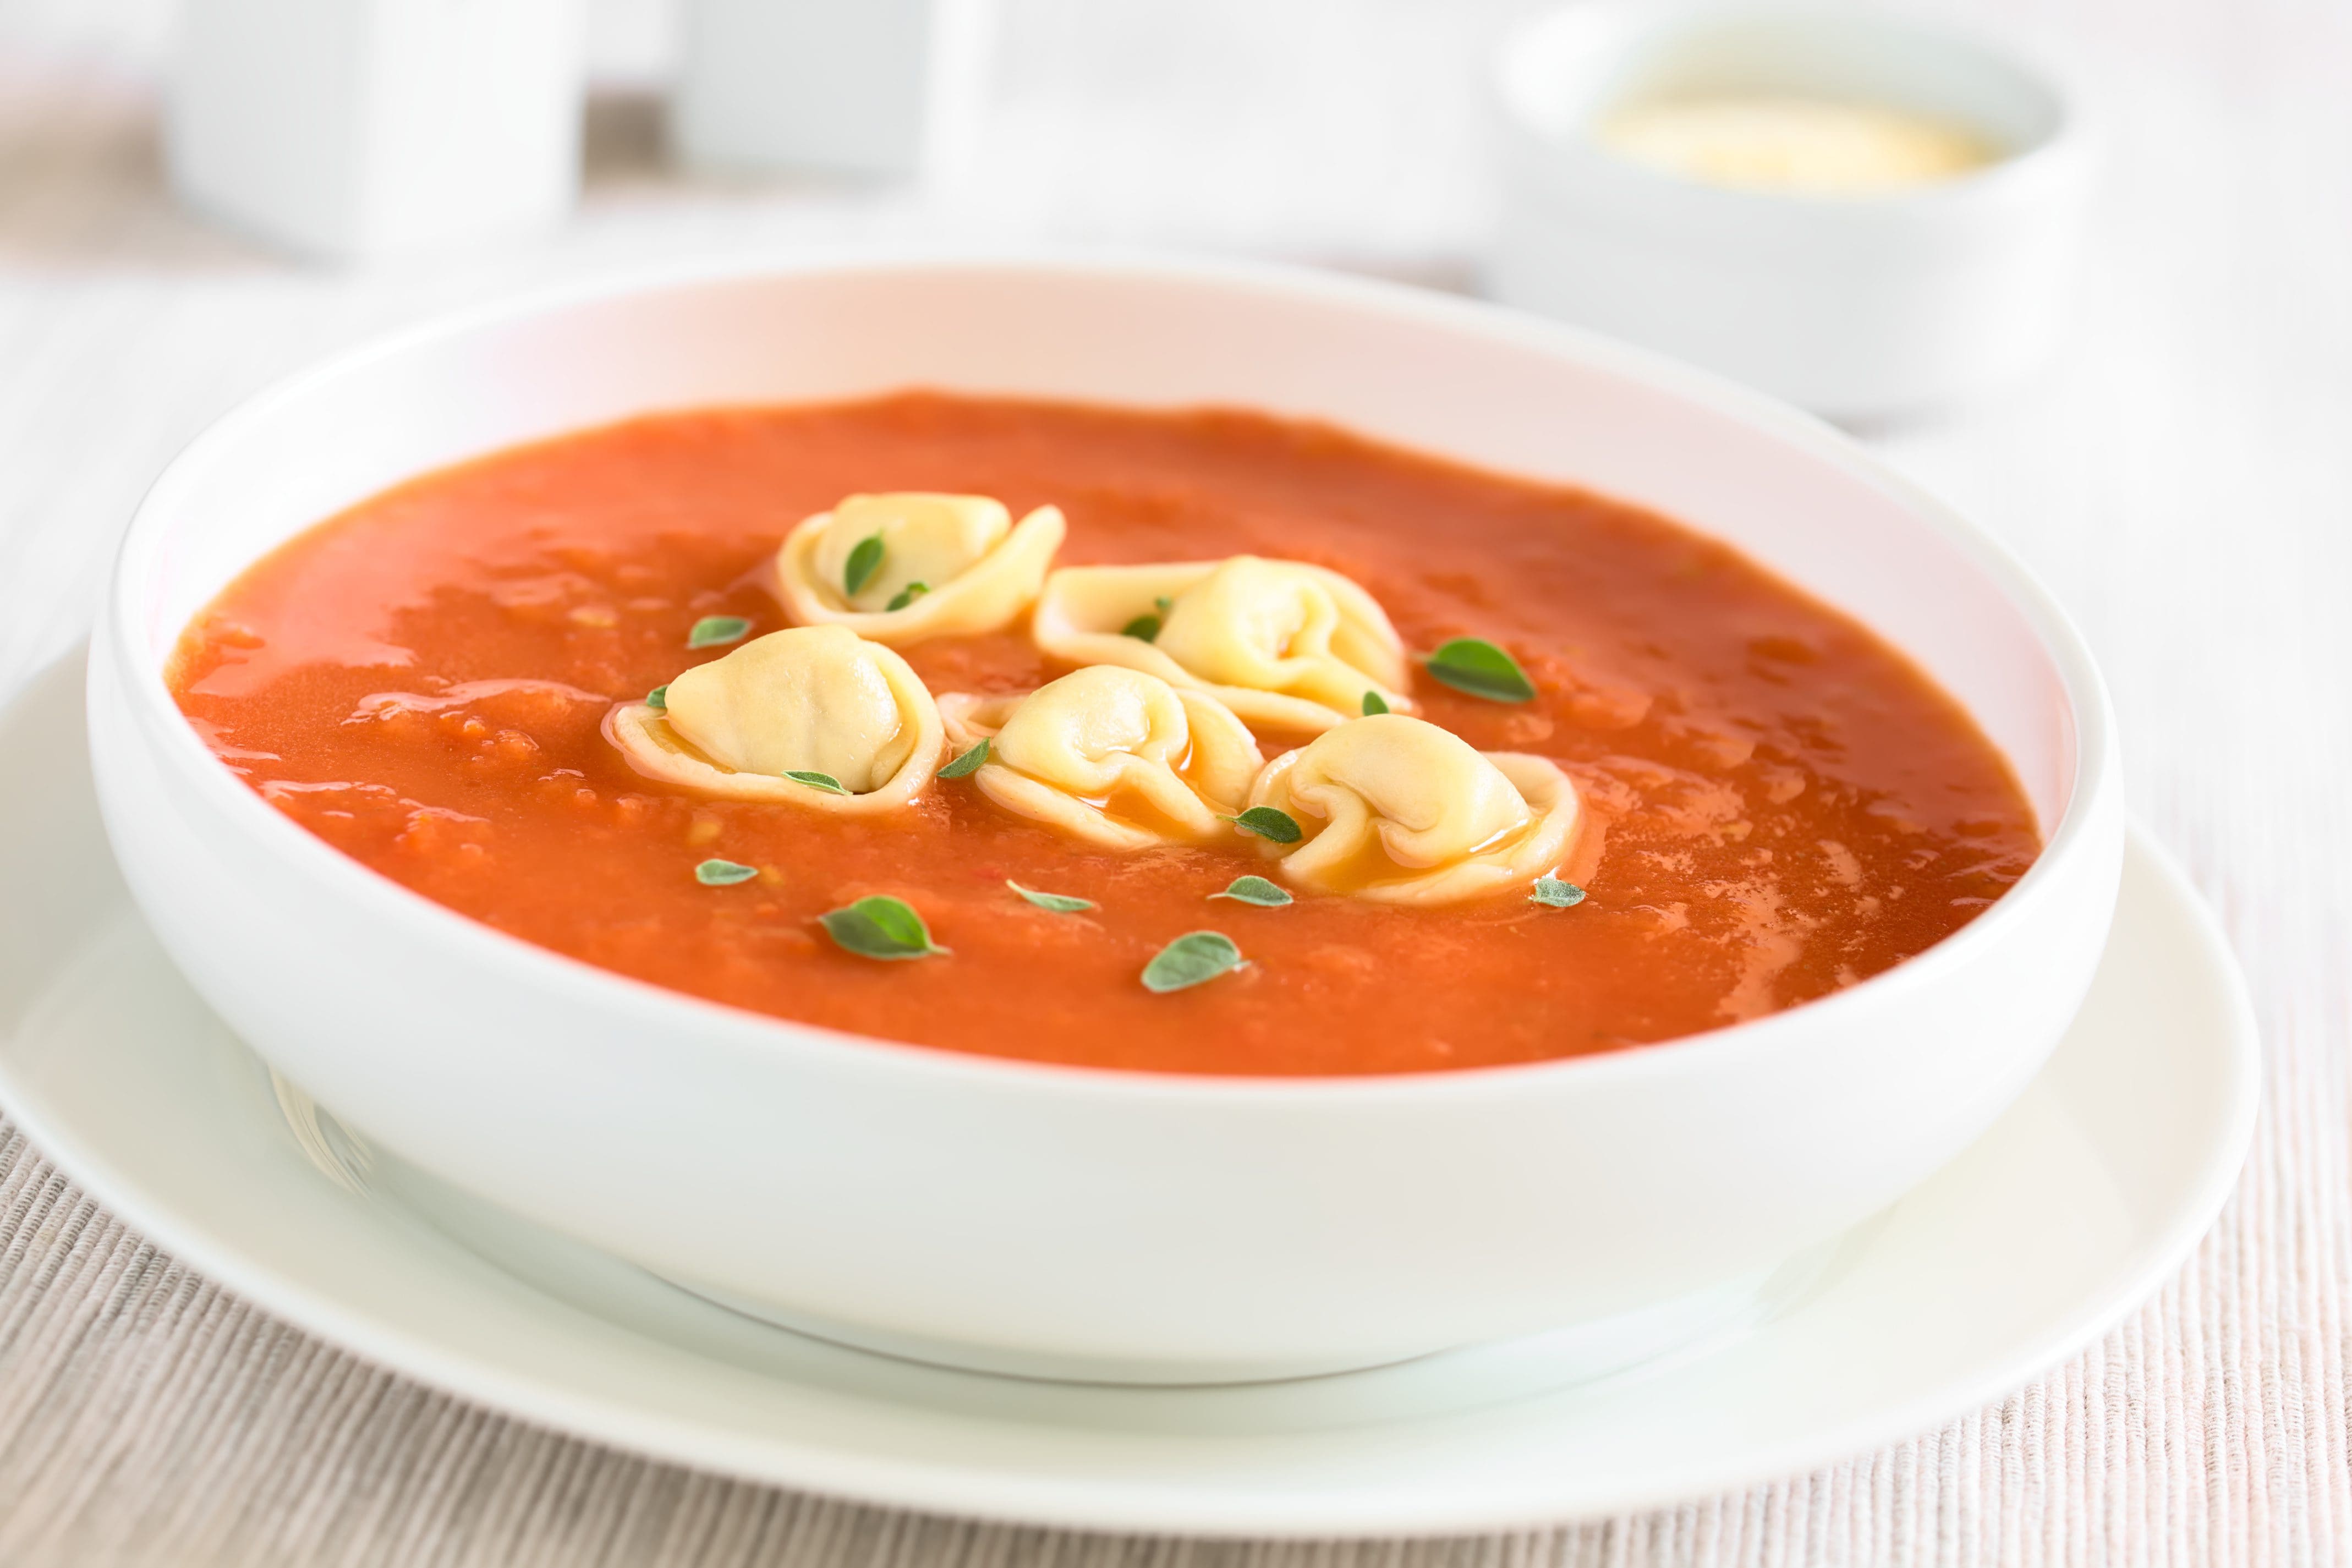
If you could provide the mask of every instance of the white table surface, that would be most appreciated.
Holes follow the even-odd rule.
[[[1968,9],[2044,30],[2075,50],[2105,100],[2115,145],[2090,288],[2063,361],[2015,394],[1929,425],[1873,433],[1884,451],[2006,535],[2079,616],[2117,689],[2134,805],[2217,905],[2249,969],[2268,1047],[2264,1118],[2241,1190],[2186,1269],[2105,1342],[2001,1403],[1897,1447],[1754,1491],[1553,1532],[1447,1543],[1260,1548],[1068,1537],[899,1516],[699,1477],[517,1426],[373,1370],[250,1311],[121,1230],[0,1121],[0,1563],[328,1563],[969,1564],[2322,1563],[2352,1560],[2352,8],[2336,0],[2000,0]],[[663,169],[650,100],[625,93],[598,103],[586,207],[564,235],[502,253],[345,275],[293,268],[178,216],[156,174],[153,72],[170,0],[0,0],[0,697],[81,637],[115,535],[154,472],[200,426],[270,377],[380,327],[516,283],[679,257],[885,239],[1118,241],[1249,251],[1459,286],[1468,279],[1486,205],[1470,73],[1502,0],[1007,0],[1006,47],[977,175],[943,199],[680,181]],[[656,0],[601,0],[599,48],[628,71],[658,64]]]

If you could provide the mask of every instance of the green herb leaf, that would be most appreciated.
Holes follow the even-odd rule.
[[[720,887],[736,885],[759,876],[759,868],[720,858],[711,858],[699,863],[695,868],[696,880],[705,886]]]
[[[919,581],[910,583],[891,599],[886,606],[887,611],[894,612],[906,608],[917,599],[930,591],[927,584]]]
[[[1122,626],[1120,635],[1137,638],[1148,643],[1154,642],[1162,628],[1162,617],[1157,615],[1139,615]]]
[[[1094,901],[1076,897],[1033,890],[1007,879],[1005,885],[1032,905],[1058,913],[1072,913],[1093,910],[1098,907]]]
[[[1165,595],[1155,596],[1153,603],[1158,611],[1163,616],[1172,610],[1173,601],[1171,597]]]
[[[1549,908],[1562,909],[1571,907],[1584,900],[1587,895],[1584,889],[1570,882],[1545,875],[1535,881],[1528,901]]]
[[[1275,843],[1286,845],[1299,842],[1304,832],[1296,820],[1285,812],[1269,806],[1255,806],[1229,820],[1244,832],[1264,837]]]
[[[919,912],[897,898],[877,895],[866,897],[818,918],[835,943],[849,952],[877,960],[901,960],[944,954],[950,951],[936,945]]]
[[[1537,695],[1531,681],[1509,654],[1491,643],[1474,638],[1455,638],[1441,646],[1425,662],[1430,676],[1458,690],[1490,700],[1507,702],[1526,702]]]
[[[1289,905],[1295,900],[1290,893],[1269,879],[1253,875],[1240,877],[1223,890],[1208,896],[1212,899],[1228,899],[1258,907],[1272,908]]]
[[[847,795],[851,793],[836,778],[824,773],[813,771],[787,771],[782,776],[824,793]]]
[[[688,647],[691,649],[730,645],[741,640],[749,630],[751,623],[744,617],[721,616],[704,616],[696,622],[689,633]]]
[[[938,770],[937,777],[950,779],[962,778],[973,773],[990,759],[991,742],[984,738]]]
[[[645,700],[646,705],[657,710],[666,710],[667,705],[666,700],[667,686],[666,684],[649,690]]]
[[[1142,971],[1141,980],[1146,988],[1157,994],[1165,994],[1204,983],[1241,966],[1244,962],[1236,945],[1223,934],[1212,931],[1197,931],[1180,937],[1162,949]]]
[[[851,551],[845,566],[845,587],[848,595],[854,596],[861,591],[881,566],[885,552],[882,536],[877,532],[860,541]]]
[[[1377,690],[1367,690],[1363,695],[1361,705],[1361,714],[1366,717],[1390,713],[1391,707]]]

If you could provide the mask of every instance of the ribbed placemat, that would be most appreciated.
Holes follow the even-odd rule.
[[[2335,1562],[2352,1520],[2345,1494],[2341,1334],[2284,1333],[2276,1292],[2320,1307],[2322,1280],[2265,1278],[2245,1221],[2263,1209],[2284,1138],[2268,1136],[2249,1184],[2196,1261],[2148,1307],[2084,1356],[2000,1405],[1906,1444],[1800,1479],[1679,1509],[1559,1531],[1451,1542],[1241,1544],[1102,1537],[976,1525],[864,1508],[713,1479],[535,1431],[380,1372],[272,1321],[182,1269],[79,1196],[11,1133],[0,1134],[0,1561],[14,1564],[410,1563],[695,1565],[808,1564],[834,1568],[1231,1564],[1488,1568],[1618,1564],[2229,1562],[2257,1542],[2273,1549],[2253,1560]]]

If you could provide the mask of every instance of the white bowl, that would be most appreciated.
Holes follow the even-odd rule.
[[[1895,1200],[1973,1140],[2037,1070],[2082,997],[2111,916],[2124,833],[2112,723],[2098,674],[2060,611],[2002,548],[1828,429],[1753,395],[1643,354],[1515,314],[1384,285],[1255,268],[1046,261],[844,265],[705,276],[537,298],[413,331],[264,393],[202,436],[160,479],[131,525],[92,650],[91,743],[103,813],[135,897],[198,990],[265,1058],[360,1132],[465,1189],[717,1296],[848,1339],[969,1364],[1060,1375],[1181,1381],[1274,1376],[1358,1366],[1574,1323],[1685,1324],[1690,1301],[1820,1246]],[[861,1039],[724,1008],[596,970],[477,925],[364,869],[268,806],[211,755],[174,706],[161,671],[188,617],[257,556],[340,508],[425,468],[552,433],[659,407],[855,396],[912,385],[1147,405],[1231,404],[1316,417],[1495,468],[1592,486],[1724,538],[1895,639],[1968,707],[2011,759],[2050,835],[2046,852],[2011,894],[1935,949],[1822,1002],[1676,1043],[1543,1065],[1374,1079],[1220,1079],[1040,1067]]]
[[[1653,5],[1640,0],[1586,0],[1530,18],[1499,47],[1493,78],[1501,158],[1501,203],[1485,281],[1494,297],[1671,353],[1835,418],[1865,419],[1914,413],[2014,380],[2043,358],[2059,336],[2072,298],[2094,157],[2084,103],[2049,66],[1943,26],[1853,5]],[[1962,177],[1867,196],[1811,196],[1717,187],[1649,169],[1600,144],[1592,126],[1619,104],[1654,94],[1754,89],[1890,104],[1974,128],[2005,154]]]

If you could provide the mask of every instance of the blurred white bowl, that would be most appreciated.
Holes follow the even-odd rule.
[[[1918,412],[2016,379],[2044,357],[2059,335],[2073,289],[2094,155],[2083,104],[2052,70],[1983,40],[1874,8],[1643,4],[1640,0],[1586,0],[1528,19],[1501,45],[1494,68],[1501,164],[1500,214],[1485,279],[1494,297],[1660,349],[1838,419],[1868,419]],[[1879,194],[1830,196],[1729,188],[1663,174],[1601,145],[1594,127],[1613,110],[1643,99],[1751,91],[1882,105],[1970,129],[2000,154],[1977,172]]]
[[[1613,1343],[1654,1345],[1697,1294],[1760,1276],[1888,1205],[1971,1142],[2035,1074],[2083,996],[2112,915],[2125,826],[2111,720],[2099,676],[2065,617],[2000,545],[1817,423],[1711,378],[1530,318],[1412,290],[1308,274],[1146,262],[872,263],[708,276],[539,298],[414,331],[258,395],[199,438],[158,481],[131,528],[92,649],[90,739],[103,814],[132,892],[197,990],[271,1063],[362,1135],[464,1189],[718,1297],[845,1339],[968,1365],[1126,1381],[1225,1380],[1328,1371],[1614,1317]],[[383,487],[472,455],[656,408],[860,396],[910,385],[1153,405],[1230,405],[1318,418],[1486,467],[1589,486],[1688,521],[1876,626],[1948,688],[2011,757],[2051,840],[2017,888],[1944,943],[1832,998],[1681,1042],[1534,1066],[1369,1079],[1230,1079],[1070,1069],[865,1040],[716,1005],[590,967],[479,925],[366,870],[271,807],[209,752],[173,701],[163,669],[185,622],[237,574],[289,536]]]
[[[174,191],[201,214],[303,256],[357,262],[508,238],[555,226],[574,205],[581,179],[581,7],[572,0],[501,0],[496,4],[419,4],[415,0],[186,0],[181,6],[165,145]]]

